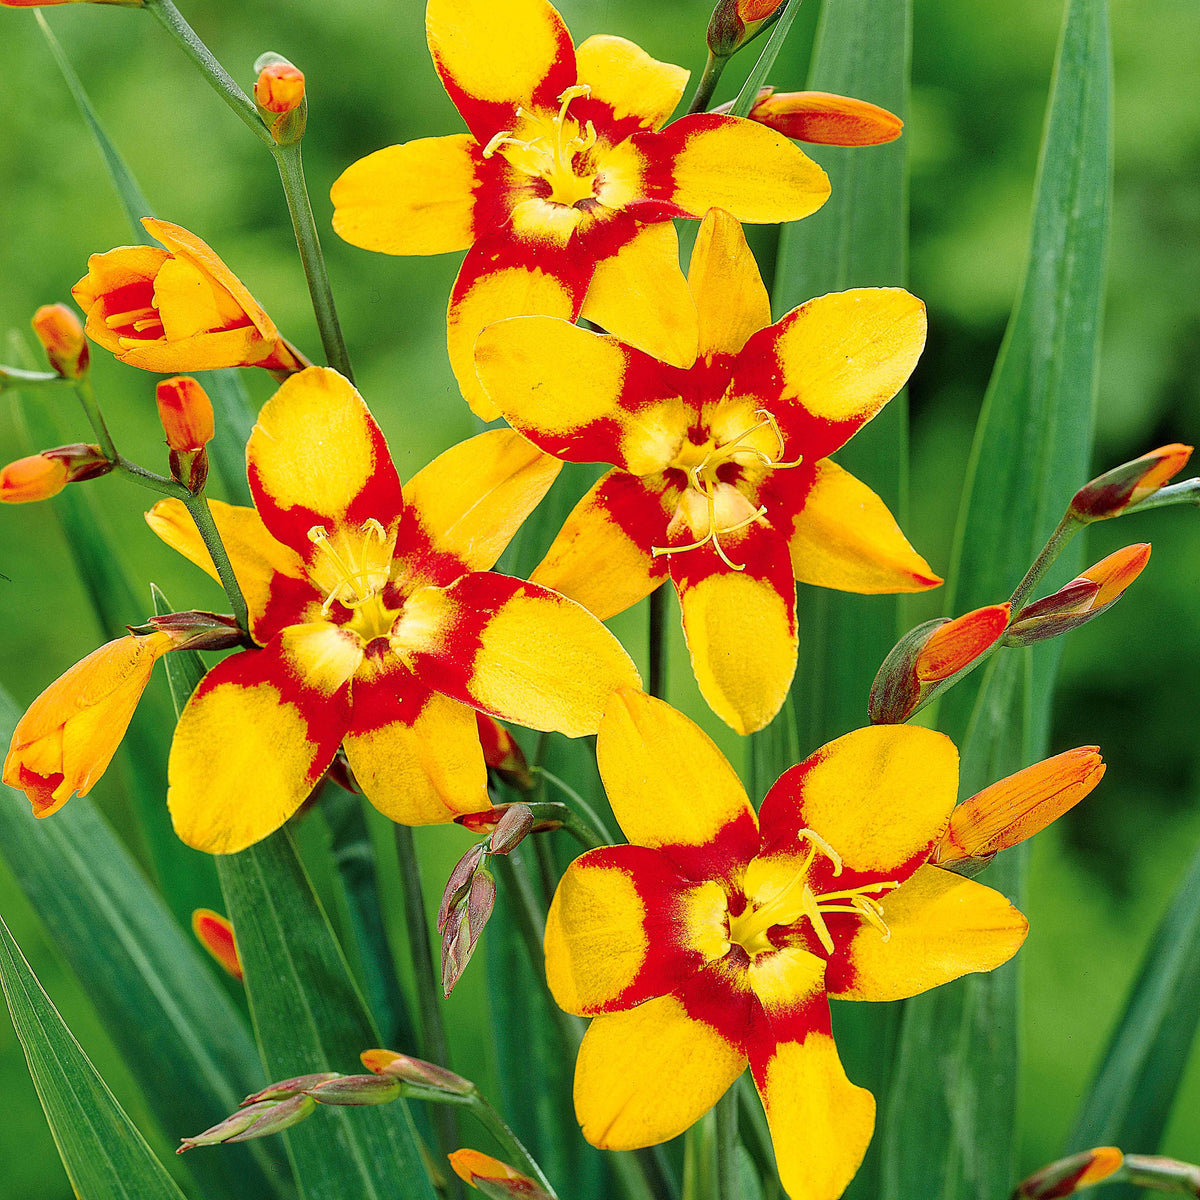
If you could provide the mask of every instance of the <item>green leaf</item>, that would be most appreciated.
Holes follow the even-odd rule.
[[[777,59],[801,6],[798,0],[787,5],[772,27],[767,41],[754,65],[751,69],[730,110],[732,115],[746,117],[749,113],[760,89],[766,82],[769,73]]]
[[[965,492],[948,608],[957,613],[1007,598],[1057,522],[1075,488],[1086,478],[1091,441],[1111,182],[1111,62],[1105,0],[1068,0],[1041,152],[1027,272],[980,415]],[[1011,965],[986,976],[975,976],[906,1002],[891,1104],[884,1118],[884,1198],[1003,1196],[1011,1187],[1019,1042],[1017,966]],[[973,677],[947,695],[939,722],[963,750],[962,794],[966,795],[1045,754],[1049,708],[1060,645],[1051,641],[1028,651],[1002,651],[979,681]],[[985,881],[1019,902],[1026,856],[1020,849],[1003,854]],[[1069,555],[1055,569],[1060,579],[1073,569]]]
[[[164,1131],[176,1137],[214,1124],[247,1094],[261,1086],[261,1067],[244,1017],[214,979],[196,944],[182,931],[129,854],[87,797],[77,797],[50,819],[37,821],[21,794],[4,787],[0,791],[0,849],[13,874],[81,984]],[[270,1177],[277,1173],[259,1148],[238,1147],[232,1155],[195,1155],[188,1162],[197,1181],[216,1195],[253,1200],[281,1191]],[[0,741],[9,742],[18,713],[9,696],[0,690]]]
[[[1069,1152],[1110,1144],[1145,1154],[1157,1152],[1188,1061],[1200,1014],[1200,855],[1198,851],[1155,933],[1120,1020],[1067,1143]],[[1115,1199],[1137,1195],[1135,1188],[1121,1188],[1109,1194]]]
[[[379,1037],[288,831],[284,829],[240,854],[219,857],[218,866],[230,918],[237,932],[254,1026],[267,1076],[274,1080],[320,1071],[360,1072],[359,1052],[380,1045]],[[402,1100],[380,1108],[324,1109],[285,1135],[297,1183],[305,1200],[434,1200],[434,1192],[422,1165],[410,1112]]]
[[[182,1194],[103,1081],[39,984],[5,923],[0,918],[0,982],[37,1091],[68,1176],[79,1200],[184,1200]]]

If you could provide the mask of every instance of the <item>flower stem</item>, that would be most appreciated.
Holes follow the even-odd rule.
[[[331,290],[304,176],[301,143],[297,142],[284,146],[272,145],[272,150],[280,175],[327,363],[353,383],[353,374]]]
[[[738,1167],[738,1094],[736,1088],[731,1087],[717,1103],[714,1110],[716,1119],[716,1138],[715,1143],[717,1175],[716,1200],[738,1200],[741,1194]]]
[[[1030,594],[1067,544],[1083,526],[1069,511],[1062,518],[1033,564],[1012,595],[1010,602],[1014,616],[1020,612]]]
[[[212,559],[220,580],[232,607],[234,617],[241,628],[249,632],[250,626],[247,606],[211,512],[207,499],[203,494],[193,495],[189,494],[181,498],[188,509]]]
[[[93,388],[89,379],[86,376],[75,382],[75,390],[87,417],[97,437],[101,450],[110,460],[119,465],[122,461],[116,449],[115,444],[105,422]]]
[[[717,56],[710,51],[701,77],[687,111],[688,115],[705,112],[725,68],[729,60],[729,56]]]
[[[561,790],[580,809],[579,813],[568,806],[563,806],[570,815],[563,822],[563,828],[589,849],[614,844],[614,839],[600,817],[581,795],[560,778],[543,767],[535,766],[532,770]],[[528,805],[537,817],[541,812],[538,802]],[[547,810],[546,815],[558,816],[558,805],[552,810]]]
[[[1184,504],[1200,506],[1200,478],[1192,478],[1161,488],[1143,501],[1131,506],[1119,515],[1124,516],[1159,507]]]
[[[649,600],[648,659],[648,672],[647,691],[649,695],[660,699],[664,698],[665,684],[666,586],[662,585],[650,594]]]
[[[394,830],[404,901],[405,923],[416,988],[422,1040],[420,1057],[449,1069],[449,1054],[430,942],[428,922],[413,831],[409,826],[396,824]],[[440,1108],[435,1115],[443,1153],[448,1154],[461,1144],[458,1122],[453,1112]]]
[[[536,1161],[503,1119],[499,1113],[482,1094],[476,1091],[468,1099],[470,1111],[504,1149],[510,1163],[529,1175],[555,1200],[557,1195],[549,1181]]]
[[[55,372],[36,371],[7,366],[0,366],[0,392],[14,388],[25,388],[59,384],[70,382]]]
[[[187,22],[171,0],[145,0],[145,7],[151,11],[174,38],[185,54],[197,65],[213,87],[235,113],[260,140],[273,149],[275,144],[268,128],[259,115],[255,105],[221,65]]]

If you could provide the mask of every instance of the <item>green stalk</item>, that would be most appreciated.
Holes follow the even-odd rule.
[[[8,366],[0,366],[0,393],[5,390],[18,388],[23,389],[48,385],[60,384],[68,381],[55,372],[51,372],[27,370]]]
[[[550,816],[563,821],[563,828],[589,849],[614,844],[614,838],[592,806],[574,789],[559,777],[542,766],[534,766],[533,771],[556,786],[581,809],[578,814],[568,806],[561,806],[552,802],[541,804],[537,802],[527,803],[535,817]]]
[[[481,1093],[477,1091],[467,1098],[470,1111],[504,1149],[507,1161],[532,1177],[553,1199],[557,1200],[556,1192],[536,1161],[496,1110]]]
[[[75,390],[87,417],[97,437],[101,450],[113,462],[119,465],[122,460],[116,449],[115,444],[105,422],[90,379],[85,376],[75,382]]]
[[[225,70],[187,22],[171,0],[145,0],[145,5],[164,26],[187,56],[198,66],[211,85],[245,125],[268,147],[275,149],[274,139],[252,101]]]
[[[353,374],[332,294],[305,181],[302,160],[301,143],[297,141],[285,146],[271,145],[292,220],[297,244],[306,277],[327,363],[353,383]]]
[[[726,66],[730,56],[716,56],[710,50],[703,72],[686,114],[690,115],[705,112]]]
[[[717,1175],[716,1182],[716,1200],[739,1200],[741,1194],[738,1166],[738,1097],[736,1088],[731,1087],[717,1103],[714,1110],[716,1119],[716,1137],[715,1142]]]
[[[648,666],[647,693],[662,700],[665,690],[666,632],[665,628],[666,596],[666,585],[662,584],[649,595]]]
[[[1013,593],[1010,602],[1013,613],[1018,613],[1033,590],[1067,544],[1083,526],[1069,511],[1062,518],[1033,564]]]
[[[405,923],[417,994],[417,1003],[422,1039],[420,1057],[449,1069],[449,1053],[429,935],[429,929],[412,827],[396,824],[394,829],[404,901]],[[453,1113],[440,1108],[435,1116],[443,1153],[449,1153],[462,1143],[458,1123]]]
[[[188,509],[212,559],[220,580],[232,607],[234,617],[241,628],[249,632],[250,624],[247,606],[236,579],[234,572],[211,512],[207,499],[203,494],[193,495],[189,493],[181,499]]]

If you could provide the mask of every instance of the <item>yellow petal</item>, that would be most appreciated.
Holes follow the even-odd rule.
[[[910,545],[882,500],[868,487],[828,458],[815,463],[815,479],[795,519],[789,538],[789,549],[794,575],[799,582],[863,594],[913,592],[936,586],[943,581]]]
[[[595,1017],[580,1048],[576,1066],[574,1093],[576,1113],[588,1141],[603,1149],[632,1149],[662,1142],[683,1132],[708,1111],[740,1075],[747,1062],[744,1053],[707,1024],[691,1019],[675,996],[664,996],[624,1012]]]
[[[599,259],[585,298],[581,315],[627,343],[664,362],[680,367],[692,366],[697,354],[697,321],[695,307],[679,265],[678,239],[671,221],[645,225],[612,256]]]
[[[479,148],[473,136],[463,135],[420,139],[382,149],[350,165],[331,188],[334,230],[348,243],[370,250],[397,255],[427,255],[464,250],[474,241],[474,194]]]
[[[690,720],[665,703],[641,693],[623,689],[612,697],[601,724],[597,748],[598,767],[616,818],[630,843],[649,847],[684,845],[704,847],[730,826],[747,826],[757,845],[754,813],[739,778],[712,740]]]
[[[593,99],[610,106],[615,124],[635,123],[638,128],[655,129],[664,123],[678,105],[691,73],[684,68],[655,60],[637,45],[623,38],[607,35],[594,35],[577,46],[576,57],[580,83],[590,85]]]
[[[757,266],[738,222],[721,209],[711,209],[701,224],[690,260],[688,282],[695,304],[700,325],[699,354],[710,357],[714,353],[737,354],[751,335],[771,323],[770,301]]]
[[[1010,959],[1025,939],[1029,923],[1000,892],[934,866],[922,866],[899,888],[882,898],[882,918],[890,933],[887,941],[870,925],[862,922],[843,951],[843,961],[832,961],[826,973],[830,994],[838,998],[877,1001],[904,999],[972,972],[990,971]]]

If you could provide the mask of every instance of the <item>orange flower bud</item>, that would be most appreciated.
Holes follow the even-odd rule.
[[[739,17],[747,23],[768,18],[778,9],[782,8],[785,0],[737,0],[736,10]]]
[[[191,916],[193,933],[204,948],[231,976],[240,981],[244,977],[231,922],[225,917],[209,909],[196,909]]]
[[[464,1096],[473,1094],[477,1090],[475,1084],[441,1066],[384,1049],[375,1049],[362,1052],[360,1056],[363,1065],[376,1074],[392,1076],[409,1084],[449,1094]]]
[[[497,1198],[520,1197],[524,1200],[549,1200],[549,1195],[534,1180],[496,1159],[472,1149],[459,1149],[448,1156],[452,1168],[459,1177],[488,1196]]]
[[[291,63],[275,61],[267,64],[260,71],[254,87],[254,99],[260,107],[274,114],[288,113],[298,107],[305,100],[305,78],[302,72]]]
[[[89,352],[82,324],[74,312],[64,304],[42,305],[35,313],[31,323],[36,336],[45,351],[50,365],[58,374],[67,379],[77,379],[87,372],[89,361]]]
[[[203,449],[213,437],[215,432],[213,407],[205,390],[195,379],[187,376],[177,376],[158,383],[156,393],[158,411],[165,433],[168,447],[174,452],[193,452]]]
[[[1178,443],[1174,443],[1159,448],[1109,471],[1086,484],[1077,492],[1071,502],[1070,511],[1078,520],[1088,523],[1117,516],[1156,492],[1178,473],[1188,463],[1193,447]]]
[[[148,218],[142,221],[148,232],[167,247],[129,246],[90,256],[87,274],[71,291],[86,316],[85,333],[129,365],[157,372],[191,371],[255,365],[277,372],[295,372],[309,364],[281,336],[272,321],[244,285],[203,241],[175,224]]]
[[[96,477],[111,471],[113,464],[96,445],[79,443],[44,451],[39,454],[15,461],[0,469],[0,503],[25,503],[48,498],[60,493],[67,484]]]
[[[1150,556],[1150,544],[1141,543],[1126,547],[1106,557],[1052,595],[1025,607],[1013,621],[1006,635],[1006,643],[1013,645],[1030,645],[1074,629],[1099,615],[1118,599],[1144,568]]]
[[[707,43],[712,54],[719,57],[727,57],[747,43],[771,21],[777,17],[784,6],[785,0],[719,0],[712,14],[707,32]]]
[[[16,460],[0,469],[0,503],[26,503],[50,498],[63,490],[69,481],[68,466],[62,461],[39,454]]]
[[[45,817],[58,810],[74,793],[86,794],[105,771],[122,739],[157,659],[172,647],[172,637],[165,632],[142,637],[130,635],[107,643],[70,669],[35,700],[16,727],[2,773],[3,783],[26,792],[36,816]]]
[[[793,139],[804,142],[845,146],[867,146],[891,142],[900,136],[903,126],[901,119],[882,107],[854,98],[816,91],[780,93],[769,87],[761,90],[749,114],[749,118],[764,124]]]
[[[1107,1179],[1121,1169],[1125,1159],[1122,1152],[1114,1147],[1100,1147],[1073,1155],[1044,1167],[1018,1185],[1012,1200],[1061,1200]]]
[[[978,870],[1000,850],[1019,844],[1053,822],[1091,792],[1107,770],[1095,746],[1087,746],[1068,751],[1031,766],[988,787],[955,808],[947,830],[929,861],[935,865],[950,866],[960,863],[974,864]]]

